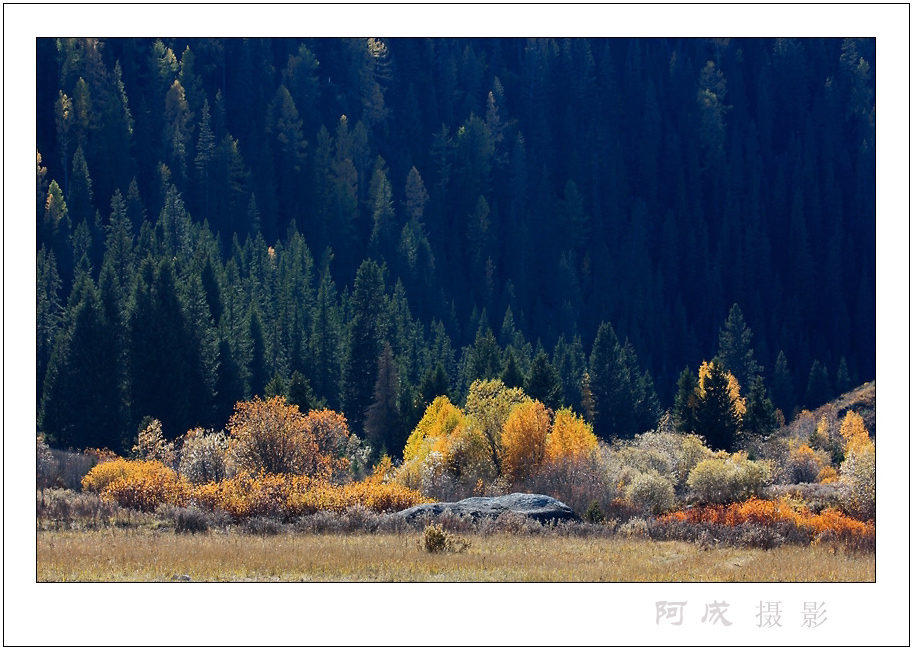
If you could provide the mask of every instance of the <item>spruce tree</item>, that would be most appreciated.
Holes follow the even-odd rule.
[[[804,400],[804,406],[808,409],[814,409],[826,403],[833,398],[833,393],[828,375],[827,367],[815,359],[810,370]]]
[[[362,432],[366,408],[371,404],[378,370],[377,363],[382,351],[382,338],[385,328],[383,323],[385,290],[382,270],[377,263],[370,259],[365,261],[359,266],[354,285],[351,308],[352,313],[349,329],[349,348],[344,370],[342,404],[352,432]]]
[[[677,391],[674,399],[673,414],[673,421],[677,431],[685,433],[695,432],[697,428],[696,418],[698,385],[698,379],[687,366],[679,376],[677,383]]]
[[[724,371],[730,371],[742,384],[748,384],[759,374],[763,372],[763,368],[759,366],[754,357],[754,352],[751,347],[752,331],[745,323],[741,310],[737,304],[733,304],[726,321],[719,333],[718,352],[717,357],[720,365]]]
[[[547,353],[541,349],[536,355],[532,362],[529,376],[524,386],[525,393],[532,398],[538,400],[551,409],[556,410],[561,407],[562,393],[561,377],[558,372],[550,362]]]
[[[512,347],[508,347],[504,366],[500,377],[503,383],[509,388],[522,388],[525,383],[523,375],[519,367]]]
[[[743,417],[743,430],[766,437],[775,431],[779,425],[777,420],[776,411],[764,385],[763,378],[758,374],[752,383],[746,401],[746,411]]]
[[[377,363],[377,376],[374,384],[373,399],[365,412],[364,431],[374,450],[384,449],[400,454],[405,444],[399,400],[400,396],[400,383],[390,344],[386,343]]]

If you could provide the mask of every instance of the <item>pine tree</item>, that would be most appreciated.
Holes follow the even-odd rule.
[[[594,431],[600,438],[607,440],[613,436],[631,436],[635,429],[634,404],[632,400],[634,390],[631,370],[625,362],[624,352],[610,323],[603,322],[600,326],[594,343],[589,362],[590,385],[595,403],[596,418],[593,423]]]
[[[718,361],[723,370],[731,372],[736,378],[745,383],[751,382],[755,377],[763,372],[763,367],[759,366],[754,357],[754,352],[751,347],[752,330],[745,323],[741,310],[737,304],[733,304],[726,321],[719,333],[718,352]]]
[[[673,421],[678,432],[690,433],[697,430],[696,416],[698,393],[698,379],[687,366],[678,377],[677,390],[674,400],[673,413]]]
[[[501,350],[489,326],[478,330],[474,345],[470,349],[467,383],[477,380],[486,380],[499,378],[501,374]]]
[[[752,383],[746,401],[746,411],[743,418],[743,427],[744,431],[767,437],[777,429],[778,423],[775,409],[766,389],[762,377],[758,374]]]
[[[774,374],[771,383],[771,397],[776,408],[780,409],[786,418],[789,418],[795,405],[796,398],[792,374],[789,369],[785,353],[781,350],[778,354],[775,365]]]
[[[54,255],[43,246],[38,254],[37,271],[37,394],[39,407],[44,385],[45,374],[48,366],[63,316],[63,308],[60,299],[61,280],[58,273]]]
[[[523,388],[525,381],[523,374],[518,365],[514,351],[512,346],[507,348],[506,358],[500,378],[503,383],[509,388]]]
[[[547,407],[556,411],[561,406],[562,394],[561,378],[558,372],[550,362],[547,354],[544,350],[540,350],[533,359],[529,375],[524,386],[525,393],[532,398],[541,402]]]
[[[418,391],[423,407],[426,407],[432,403],[436,397],[449,395],[449,382],[443,362],[439,361],[433,366],[429,366],[426,370],[422,378]]]
[[[400,391],[400,383],[390,344],[386,343],[377,363],[377,376],[374,384],[373,399],[365,412],[364,431],[374,450],[385,449],[399,454],[405,444],[405,438],[399,401]]]
[[[289,404],[298,406],[299,410],[302,414],[306,414],[313,409],[317,408],[317,401],[313,394],[310,383],[306,377],[296,370],[292,374],[289,380],[286,393]]]
[[[826,403],[833,398],[833,393],[828,375],[827,367],[815,359],[810,370],[804,400],[804,404],[807,409],[814,409]]]
[[[381,267],[375,262],[369,259],[360,264],[356,277],[352,297],[352,314],[349,326],[349,350],[346,358],[343,379],[342,404],[351,429],[356,433],[362,431],[365,411],[372,401],[374,385],[377,377],[377,363],[382,351],[382,340],[385,328],[383,323],[385,288]]]
[[[703,364],[700,370],[697,406],[695,413],[695,424],[697,433],[703,436],[710,447],[719,450],[732,451],[733,444],[742,427],[742,414],[744,410],[744,404],[740,404],[740,398],[732,377],[717,364],[712,361]]]
[[[64,329],[58,337],[48,365],[41,403],[39,427],[48,434],[56,447],[80,449],[90,446],[107,447],[116,451],[123,451],[124,447],[121,438],[125,426],[122,420],[124,410],[123,395],[117,382],[117,352],[111,344],[111,331],[106,322],[102,304],[96,287],[87,273],[81,273],[77,278],[67,304]]]

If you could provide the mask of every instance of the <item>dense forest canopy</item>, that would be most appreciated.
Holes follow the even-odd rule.
[[[409,432],[436,395],[462,400],[474,379],[500,378],[556,409],[566,405],[592,419],[598,436],[625,435],[651,428],[712,357],[760,402],[766,395],[788,417],[798,407],[816,407],[838,391],[875,377],[875,39],[446,39],[38,38],[37,43],[37,426],[61,446],[123,448],[147,416],[160,419],[169,438],[196,426],[223,428],[237,400],[280,393],[304,408],[322,405],[344,412],[353,430],[398,456]]]

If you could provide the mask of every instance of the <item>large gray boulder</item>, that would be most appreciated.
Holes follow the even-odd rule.
[[[447,511],[458,516],[469,516],[475,519],[486,518],[495,518],[503,513],[510,512],[521,514],[534,519],[544,524],[553,522],[581,520],[570,507],[556,499],[546,495],[536,494],[513,493],[509,495],[494,497],[472,497],[456,502],[445,502],[419,505],[399,512],[395,516],[410,521],[425,516],[437,516]]]

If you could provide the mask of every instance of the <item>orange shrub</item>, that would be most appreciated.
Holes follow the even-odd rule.
[[[545,455],[546,442],[550,424],[549,412],[540,401],[520,403],[512,409],[503,427],[501,435],[502,457],[502,472],[510,482],[520,482],[531,474],[541,465]]]
[[[82,490],[99,493],[105,488],[114,480],[126,476],[135,463],[119,457],[101,462],[94,466],[82,479]]]
[[[369,480],[341,486],[322,480],[301,475],[261,473],[257,475],[244,474],[218,483],[203,484],[192,489],[189,500],[198,507],[209,510],[223,510],[237,520],[258,516],[287,520],[324,510],[341,511],[358,504],[374,511],[397,511],[428,501],[420,493],[398,485]]]
[[[874,543],[875,525],[851,518],[834,509],[825,509],[819,514],[814,514],[804,507],[795,505],[786,498],[781,498],[776,501],[752,498],[744,502],[723,506],[719,505],[698,507],[665,515],[658,518],[663,522],[685,521],[691,523],[707,522],[729,526],[737,526],[746,522],[766,526],[772,526],[782,522],[790,522],[814,535],[830,531],[840,540],[848,544]]]
[[[187,502],[190,491],[189,484],[180,478],[176,472],[157,461],[127,461],[123,473],[116,476],[99,491],[103,500],[113,501],[124,507],[145,511],[154,511],[159,505],[166,504],[184,506]]]
[[[238,468],[249,473],[294,474],[337,479],[348,466],[348,461],[342,457],[349,439],[349,431],[344,417],[330,410],[314,411],[305,416],[300,413],[297,406],[286,404],[283,398],[277,396],[266,401],[256,398],[252,401],[238,403],[228,425],[232,438],[229,445],[230,455]]]

